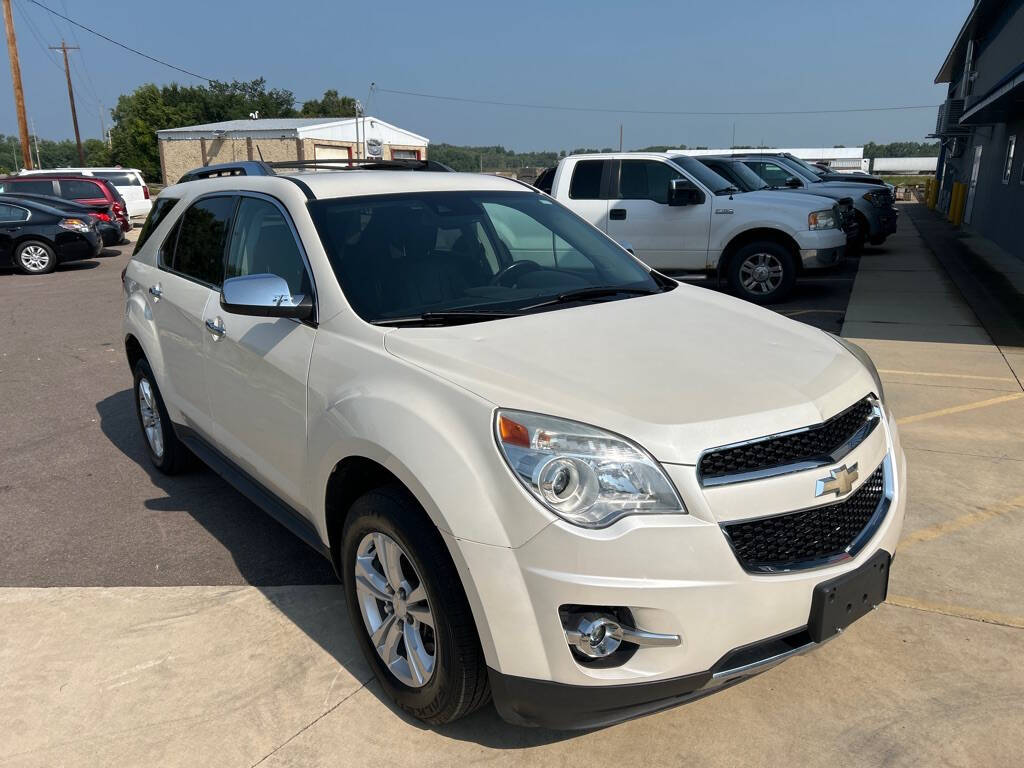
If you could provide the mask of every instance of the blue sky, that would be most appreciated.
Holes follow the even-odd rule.
[[[512,102],[619,109],[717,112],[832,109],[941,103],[945,90],[931,82],[972,4],[967,0],[922,0],[673,2],[454,2],[321,3],[304,0],[249,0],[243,3],[40,0],[47,5],[136,48],[206,76],[226,80],[265,77],[271,86],[291,89],[299,99],[317,97],[329,87],[365,101],[372,81],[382,88]],[[468,104],[376,93],[368,112],[441,143],[502,145],[520,150],[618,146],[619,123],[623,123],[626,148],[657,144],[729,146],[735,133],[736,143],[785,146],[854,145],[867,141],[920,140],[934,128],[935,110],[794,116],[703,117],[572,112]],[[43,49],[64,37],[84,50],[71,53],[82,137],[99,137],[101,102],[108,110],[120,95],[143,83],[200,82],[140,58],[53,17],[27,0],[13,0],[28,111],[41,137],[60,138],[73,136],[60,54]],[[17,134],[6,55],[0,68],[0,133]]]

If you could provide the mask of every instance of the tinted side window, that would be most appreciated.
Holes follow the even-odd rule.
[[[295,239],[288,224],[280,210],[271,202],[256,198],[241,197],[231,237],[226,274],[227,278],[259,274],[273,274],[286,280],[293,296],[306,296],[312,294],[311,281]]]
[[[105,196],[102,189],[99,184],[91,181],[71,180],[59,180],[60,197],[67,199],[83,199],[104,198]]]
[[[16,180],[8,181],[3,183],[3,191],[14,193],[54,195],[54,189],[52,180]]]
[[[569,196],[573,199],[601,199],[601,179],[605,161],[597,160],[583,160],[575,164],[570,185]]]
[[[218,288],[222,281],[227,234],[235,204],[235,197],[212,197],[203,199],[193,205],[183,214],[174,255],[173,269],[179,273]]]
[[[29,218],[29,214],[27,210],[16,206],[0,204],[0,222],[11,222],[24,221]]]
[[[684,178],[682,174],[666,163],[648,160],[625,160],[621,162],[620,182],[620,199],[645,199],[664,204],[668,202],[668,184],[671,179]]]
[[[141,183],[135,174],[126,172],[93,171],[93,175],[107,180],[116,186],[141,186]]]
[[[753,168],[764,181],[770,185],[775,186],[784,186],[788,178],[795,176],[794,174],[774,163],[768,162],[757,162],[752,164]]]
[[[164,197],[158,197],[153,203],[152,207],[139,233],[133,253],[137,253],[152,233],[166,217],[174,207],[178,200]]]

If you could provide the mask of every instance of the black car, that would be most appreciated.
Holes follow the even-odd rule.
[[[33,202],[51,207],[77,217],[89,216],[93,219],[102,238],[104,248],[129,242],[123,233],[115,214],[110,206],[96,203],[81,203],[56,197],[40,194],[0,193],[0,202],[15,202],[22,200]]]
[[[34,201],[20,200],[2,200],[0,204],[0,266],[13,266],[27,274],[41,274],[52,272],[59,263],[95,257],[102,251],[102,241],[93,219],[87,216],[69,216],[66,212]]]

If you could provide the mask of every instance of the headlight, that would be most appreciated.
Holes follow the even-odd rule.
[[[59,222],[58,226],[67,230],[84,233],[89,231],[89,224],[78,218],[65,218]]]
[[[884,393],[881,379],[876,367],[869,355],[864,349],[854,343],[833,334],[829,334],[841,345],[857,358],[868,370],[873,377],[876,389],[876,393],[880,401],[884,401]]]
[[[500,410],[495,415],[495,435],[503,456],[517,478],[536,499],[555,514],[573,524],[590,528],[606,527],[626,515],[684,513],[685,509],[672,484],[656,461],[639,446],[619,436],[584,424],[534,413]]]
[[[889,196],[888,191],[878,190],[867,191],[863,196],[863,198],[876,207],[885,207],[889,201]]]
[[[829,209],[812,212],[808,216],[808,230],[820,230],[837,228],[837,218],[834,209]]]

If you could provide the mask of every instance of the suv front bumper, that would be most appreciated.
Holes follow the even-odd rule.
[[[731,515],[716,515],[707,502],[729,498],[735,508],[768,515],[822,504],[794,494],[813,496],[815,479],[828,474],[828,467],[721,488],[701,488],[693,466],[664,465],[686,503],[690,514],[626,517],[606,529],[589,530],[556,521],[516,550],[445,537],[463,574],[488,665],[496,709],[509,722],[564,728],[599,726],[678,704],[759,672],[799,652],[815,647],[809,629],[815,587],[861,568],[880,551],[895,552],[904,516],[906,464],[892,420],[842,459],[848,466],[876,467],[888,457],[892,468],[893,490],[887,512],[862,549],[844,561],[810,569],[766,574],[743,570],[720,525]],[[627,608],[639,630],[680,636],[676,647],[642,647],[615,667],[581,663],[568,646],[559,608],[565,606]]]

